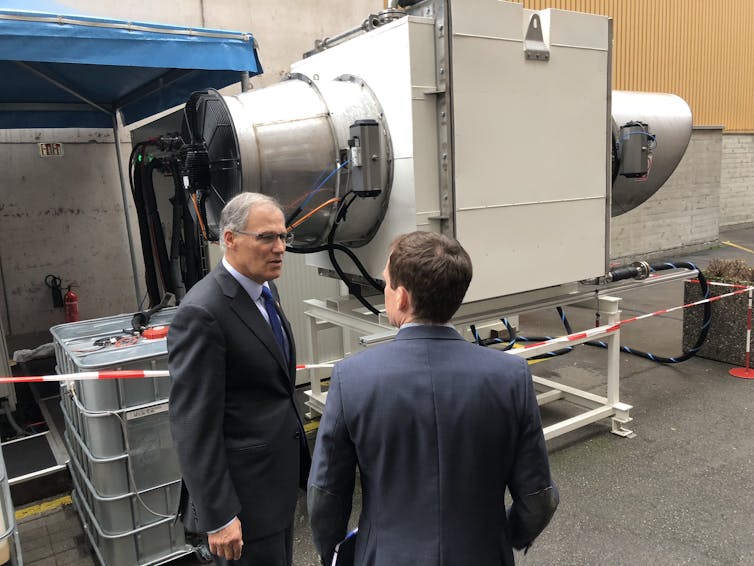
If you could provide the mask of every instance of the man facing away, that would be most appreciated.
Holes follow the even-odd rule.
[[[343,360],[335,366],[315,447],[308,489],[308,504],[315,545],[328,566],[336,544],[346,535],[357,465],[361,474],[362,506],[355,552],[355,564],[374,566],[494,566],[514,564],[512,548],[527,548],[548,523],[560,500],[552,479],[532,379],[525,360],[466,342],[448,322],[461,304],[472,277],[471,258],[457,241],[434,233],[414,232],[396,238],[385,268],[385,306],[390,322],[401,329],[394,340]],[[504,499],[507,487],[512,497],[512,505],[506,514]]]
[[[292,562],[292,530],[298,487],[305,487],[309,464],[309,454],[300,418],[293,400],[295,373],[295,349],[291,329],[279,305],[275,288],[269,283],[280,276],[286,243],[291,243],[281,209],[275,200],[257,193],[242,193],[228,202],[221,214],[220,229],[224,255],[223,262],[189,291],[173,318],[168,336],[168,360],[172,383],[169,401],[170,421],[184,482],[180,513],[188,530],[208,534],[209,547],[218,565],[233,564],[248,566],[290,566]]]

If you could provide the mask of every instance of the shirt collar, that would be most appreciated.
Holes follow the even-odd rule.
[[[400,326],[399,330],[401,329],[420,326],[443,326],[451,328],[455,328],[451,322],[440,324],[436,324],[421,322],[409,322]]]
[[[237,271],[227,260],[223,255],[222,263],[225,268],[231,275],[244,289],[254,302],[258,302],[261,296],[263,286],[264,287],[270,287],[266,281],[264,285],[261,285],[255,281]]]

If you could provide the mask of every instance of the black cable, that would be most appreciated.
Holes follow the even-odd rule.
[[[340,224],[345,218],[348,209],[358,196],[356,193],[349,192],[345,194],[341,200],[341,204],[337,210],[335,219],[327,237],[326,245],[304,248],[287,247],[287,251],[294,253],[310,253],[326,251],[333,267],[341,280],[346,284],[349,293],[353,295],[362,305],[375,315],[380,315],[379,311],[364,298],[360,289],[341,268],[334,252],[339,251],[346,253],[366,280],[379,292],[384,292],[384,285],[374,280],[353,252],[347,247],[334,242],[335,235]],[[346,198],[350,196],[350,200]]]
[[[175,295],[175,285],[172,278],[170,268],[170,261],[157,203],[153,180],[154,170],[160,165],[156,159],[149,159],[145,157],[147,163],[141,167],[143,196],[150,238],[156,264],[156,270],[159,274],[165,291]],[[159,296],[156,300],[152,299],[150,303],[152,306],[158,304],[163,297]]]
[[[517,334],[515,330],[509,322],[507,318],[503,317],[501,320],[505,327],[508,332],[508,336],[509,342],[501,351],[506,351],[512,349],[516,343],[518,338]]]
[[[566,332],[568,335],[572,334],[572,329],[561,306],[557,306],[556,309],[564,325]]]
[[[485,346],[489,345],[483,341],[478,333],[475,325],[474,324],[470,324],[470,330],[474,338],[474,342],[478,345]]]
[[[150,304],[154,304],[160,301],[159,285],[155,266],[155,260],[152,247],[149,228],[149,222],[143,187],[143,166],[144,150],[148,144],[147,142],[140,142],[133,147],[129,160],[129,182],[136,210],[139,229],[139,233],[145,271],[145,280]]]
[[[288,247],[287,251],[291,253],[303,254],[327,251],[330,247],[337,251],[340,251],[348,255],[362,275],[375,289],[381,292],[384,292],[384,284],[372,278],[366,269],[351,249],[341,244],[334,243],[319,246],[304,248],[298,248]]]
[[[375,315],[379,316],[380,312],[364,298],[358,285],[354,284],[342,269],[339,264],[335,255],[335,251],[333,247],[335,234],[340,223],[345,217],[348,208],[354,201],[357,195],[354,192],[352,198],[346,202],[346,196],[343,197],[342,204],[339,208],[333,225],[329,233],[327,242],[328,246],[327,250],[329,259],[333,266],[339,277],[346,285],[350,294],[351,294],[366,308]]]
[[[706,340],[711,322],[711,304],[707,301],[704,305],[704,314],[701,328],[695,344],[681,355],[676,357],[666,357],[635,349],[625,346],[620,346],[620,351],[657,362],[670,364],[683,362],[696,355]],[[689,262],[666,262],[649,266],[653,272],[669,269],[683,268],[699,271],[698,280],[703,299],[709,298],[709,287],[706,279],[697,266]],[[573,333],[562,309],[558,306],[558,311],[568,334]],[[589,341],[587,345],[604,348],[608,347],[607,343],[600,341]]]
[[[514,338],[500,351],[506,351],[511,349],[518,340],[525,342],[543,342],[554,339],[550,336],[536,337],[529,337],[517,335],[512,327],[505,318],[500,319],[505,325],[509,333]],[[476,329],[475,325],[471,324],[470,329],[474,338],[474,342],[478,345],[486,347],[492,344],[501,344],[503,340],[496,338],[482,340]],[[539,360],[558,356],[566,354],[573,350],[573,347],[567,347],[565,348],[541,354],[528,358],[530,360]]]

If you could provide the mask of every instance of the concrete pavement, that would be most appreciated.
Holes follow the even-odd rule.
[[[602,421],[548,442],[553,474],[561,489],[561,504],[552,522],[527,555],[517,555],[517,563],[528,565],[634,565],[657,564],[754,565],[754,382],[735,378],[726,373],[731,366],[695,357],[681,364],[666,365],[621,353],[621,400],[633,406],[631,427],[636,437],[625,439],[611,434],[609,421]],[[25,564],[33,566],[90,563],[77,518],[69,505],[43,515],[20,521]],[[583,346],[566,355],[531,366],[535,374],[600,394],[604,393],[606,351]],[[622,331],[621,343],[669,357],[681,353],[682,312],[677,312],[628,325]],[[622,293],[623,318],[683,303],[682,282]],[[721,233],[721,241],[729,241],[741,247],[725,245],[684,257],[704,267],[712,257],[742,258],[754,265],[754,231],[748,228]],[[315,566],[318,562],[311,542],[302,495],[295,521],[294,549],[296,566]],[[562,325],[554,309],[520,316],[521,333],[563,335]],[[594,324],[594,310],[590,304],[565,308],[573,329],[586,329]],[[574,414],[573,406],[563,401],[541,408],[545,425]],[[354,504],[354,516],[361,510],[358,492]],[[198,564],[193,558],[184,558],[176,564]],[[65,562],[74,554],[78,562]]]

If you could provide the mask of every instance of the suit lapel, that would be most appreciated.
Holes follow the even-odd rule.
[[[230,307],[240,319],[269,351],[283,371],[286,387],[290,390],[292,386],[290,373],[291,369],[290,361],[286,361],[269,324],[264,318],[256,305],[248,294],[220,263],[218,270],[217,280],[229,301]],[[282,315],[281,317],[284,322],[286,331],[290,337],[290,327]]]

